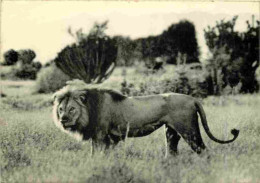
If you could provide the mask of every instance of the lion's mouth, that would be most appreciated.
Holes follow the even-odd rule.
[[[64,128],[67,129],[68,129],[74,126],[75,124],[72,122],[61,122]]]

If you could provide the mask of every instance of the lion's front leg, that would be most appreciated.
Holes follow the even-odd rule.
[[[167,126],[166,136],[168,145],[170,152],[170,154],[175,155],[178,153],[178,149],[177,149],[180,138],[181,138],[176,131],[169,126]]]
[[[106,149],[106,145],[101,141],[92,140],[92,154],[95,154],[97,152],[101,152],[105,150]]]
[[[108,134],[105,134],[101,132],[98,132],[100,133],[96,133],[98,134],[92,138],[92,146],[93,150],[92,152],[94,153],[98,151],[104,151],[110,148],[110,146],[114,144],[112,139],[111,138]]]

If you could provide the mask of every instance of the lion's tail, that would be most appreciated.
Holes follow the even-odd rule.
[[[225,141],[221,140],[218,139],[214,137],[212,133],[210,132],[207,122],[206,116],[203,108],[201,104],[197,101],[195,101],[195,104],[201,119],[202,123],[203,126],[206,132],[210,139],[211,139],[216,142],[223,144],[230,143],[234,141],[238,136],[239,134],[239,130],[235,129],[232,129],[231,132],[233,135],[234,136],[233,139]]]

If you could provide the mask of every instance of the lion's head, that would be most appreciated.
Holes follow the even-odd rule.
[[[53,113],[54,121],[56,125],[57,126],[64,131],[69,132],[78,132],[80,133],[82,131],[88,126],[89,120],[88,112],[87,107],[85,103],[86,97],[86,91],[82,90],[76,90],[70,87],[66,87],[61,90],[55,93],[54,96],[54,102]]]
[[[63,131],[73,135],[75,138],[75,133],[80,134],[84,140],[90,139],[97,134],[96,132],[101,128],[100,117],[104,115],[101,114],[109,114],[110,107],[102,107],[106,104],[107,105],[112,102],[118,102],[127,98],[119,93],[115,91],[108,89],[100,88],[93,85],[87,85],[69,84],[54,94],[53,118],[56,125]]]

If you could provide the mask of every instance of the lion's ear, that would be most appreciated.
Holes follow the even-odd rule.
[[[83,104],[86,103],[86,98],[87,100],[86,96],[87,92],[85,91],[80,91],[78,94],[79,99],[80,99]]]
[[[80,95],[79,97],[82,103],[85,103],[86,101],[86,95],[84,94]]]

